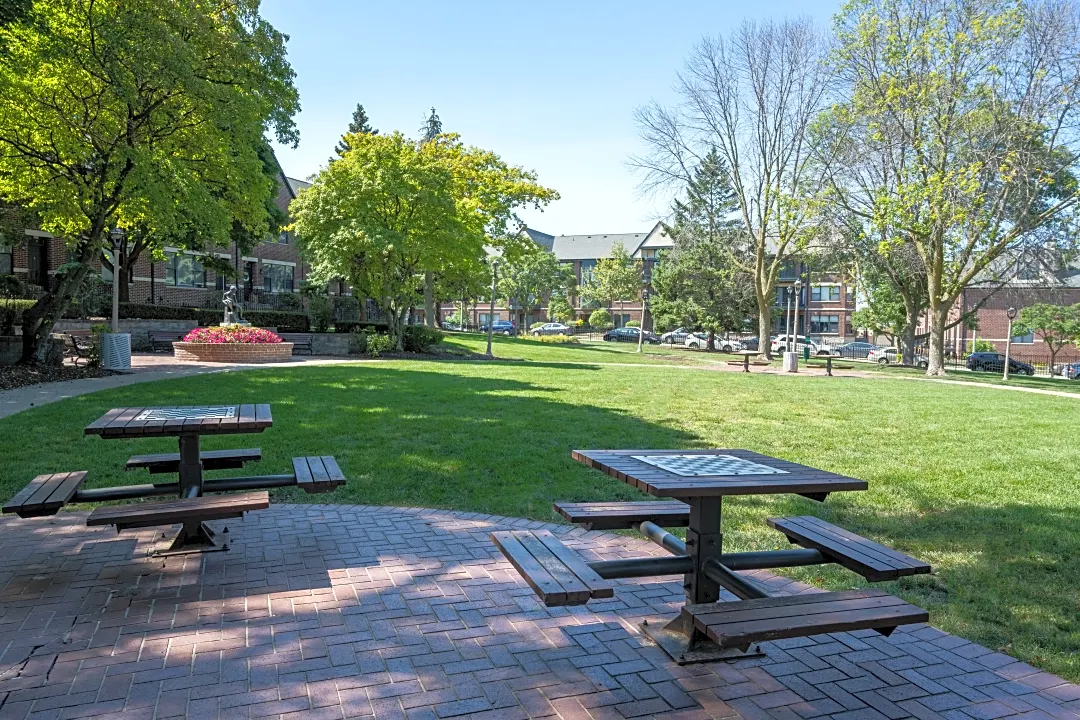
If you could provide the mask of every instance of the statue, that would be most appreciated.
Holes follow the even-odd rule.
[[[222,299],[225,309],[223,323],[225,325],[241,324],[244,325],[248,324],[243,317],[241,304],[237,298],[237,289],[236,285],[232,285],[225,292]]]

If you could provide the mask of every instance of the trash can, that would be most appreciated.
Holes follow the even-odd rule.
[[[803,358],[804,362],[809,360],[810,354],[810,348],[808,344],[804,344],[803,351]]]
[[[798,354],[795,352],[786,351],[783,355],[783,362],[782,366],[784,371],[787,372],[798,373]]]
[[[102,344],[101,351],[101,367],[112,370],[131,370],[131,335],[127,333],[103,333],[100,335]]]

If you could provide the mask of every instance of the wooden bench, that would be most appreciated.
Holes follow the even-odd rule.
[[[92,511],[86,522],[87,526],[115,525],[118,530],[176,524],[177,523],[242,517],[245,512],[269,508],[269,495],[266,490],[239,494],[206,496],[165,501],[144,502],[115,506],[101,506]]]
[[[329,492],[347,482],[340,468],[332,456],[312,456],[310,457],[297,457],[292,460],[297,487],[310,494]]]
[[[172,346],[173,342],[181,341],[187,332],[147,330],[149,341],[151,345],[152,352],[156,352],[160,350],[168,352],[173,350]]]
[[[302,350],[306,350],[307,354],[312,355],[312,350],[313,334],[309,333],[277,333],[283,342],[288,342],[293,343],[293,353],[295,354]]]
[[[72,358],[73,364],[78,368],[80,360],[88,366],[94,354],[96,347],[94,340],[89,330],[80,331],[76,330],[68,333],[64,333],[60,334],[65,346],[65,355]]]
[[[853,591],[810,593],[797,595],[684,606],[683,614],[692,618],[694,628],[705,634],[722,648],[745,648],[755,642],[871,628],[887,636],[899,625],[927,622],[929,617],[925,610],[879,590],[857,590]]]
[[[205,470],[237,469],[242,468],[246,462],[256,462],[262,459],[261,449],[257,448],[245,449],[203,451],[199,454]],[[165,453],[161,454],[141,455],[130,457],[124,467],[128,470],[146,467],[151,474],[170,473],[178,472],[180,458],[179,453]]]
[[[905,576],[929,573],[931,569],[930,565],[812,516],[802,516],[789,518],[768,518],[767,524],[786,535],[791,543],[818,550],[830,560],[864,577],[871,582],[889,581]]]
[[[684,503],[676,501],[644,501],[642,502],[554,503],[553,508],[571,523],[581,525],[590,530],[630,529],[646,521],[651,521],[662,527],[686,527],[689,521],[689,506]]]
[[[577,553],[570,549],[546,530],[518,531],[497,531],[490,534],[494,543],[548,607],[557,606],[581,605],[592,599],[614,597],[612,585],[594,572]]]
[[[2,513],[14,513],[23,518],[53,515],[62,507],[70,501],[87,476],[87,471],[71,472],[39,475],[8,501],[2,508]]]

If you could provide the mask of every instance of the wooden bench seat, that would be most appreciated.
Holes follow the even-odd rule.
[[[247,493],[196,497],[166,501],[142,502],[116,506],[101,506],[92,511],[86,522],[87,526],[115,525],[118,531],[125,529],[169,525],[184,522],[242,517],[245,512],[269,508],[269,495],[267,490]]]
[[[614,592],[611,584],[595,573],[576,552],[570,549],[546,530],[523,530],[519,531],[497,531],[490,534],[493,542],[533,589],[546,606],[581,605],[592,599],[613,597]]]
[[[311,356],[312,350],[313,334],[309,333],[277,333],[283,342],[293,343],[293,354],[298,354],[299,351],[304,350]]]
[[[905,576],[928,573],[932,570],[928,564],[812,516],[801,516],[789,518],[769,518],[766,523],[787,536],[791,542],[809,548],[818,550],[826,557],[872,582],[889,581]]]
[[[676,501],[643,501],[639,502],[554,503],[553,508],[571,523],[581,525],[590,530],[631,529],[645,521],[651,521],[662,527],[684,527],[688,525],[689,517],[689,505]]]
[[[181,341],[187,333],[186,331],[168,331],[148,330],[147,333],[149,341],[151,345],[152,352],[162,351],[171,352],[173,343]]]
[[[329,492],[346,483],[346,479],[334,458],[330,456],[313,456],[309,457],[297,457],[292,460],[297,487],[310,494]]]
[[[243,467],[245,463],[259,461],[262,457],[260,448],[240,449],[203,451],[199,454],[205,470],[236,469]],[[146,467],[151,474],[170,473],[178,472],[180,458],[179,453],[165,453],[161,454],[141,455],[130,457],[124,467],[128,470]]]
[[[87,476],[87,471],[70,472],[38,475],[6,503],[2,509],[3,513],[13,513],[23,518],[53,515],[71,500]]]
[[[694,627],[723,648],[744,648],[756,642],[862,629],[873,629],[887,636],[899,625],[927,622],[929,618],[925,610],[878,590],[858,590],[854,591],[811,593],[798,595],[685,606],[682,612],[692,618]]]

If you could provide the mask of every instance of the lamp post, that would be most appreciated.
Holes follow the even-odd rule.
[[[111,327],[112,333],[119,333],[119,283],[121,282],[120,261],[120,253],[125,233],[123,229],[116,227],[110,233],[110,238],[112,242],[113,287],[112,290],[112,318]]]
[[[799,332],[798,311],[799,313],[799,300],[803,284],[800,278],[796,278],[793,286],[795,291],[794,306],[793,331],[794,339],[794,347],[793,349],[797,351],[797,347]]]
[[[497,288],[497,273],[499,262],[497,257],[492,259],[492,282],[490,298],[489,311],[487,342],[486,357],[493,358],[492,349],[492,341],[494,317],[495,299]]]
[[[785,332],[784,351],[791,351],[791,322],[792,300],[792,289],[788,288],[786,292],[787,298],[787,307],[785,327]]]
[[[637,352],[641,354],[642,350],[644,329],[646,314],[648,307],[649,293],[647,288],[642,293],[642,311],[639,329],[639,335],[638,339]]]
[[[1008,332],[1007,336],[1005,354],[1003,374],[1003,380],[1007,381],[1009,378],[1009,368],[1010,360],[1011,340],[1013,333],[1013,321],[1017,315],[1017,311],[1015,307],[1009,307],[1006,312],[1008,319]]]

